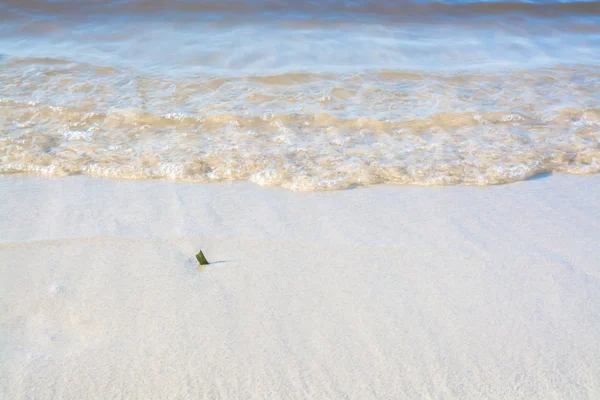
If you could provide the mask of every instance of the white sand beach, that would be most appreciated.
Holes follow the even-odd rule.
[[[555,176],[503,186],[479,187],[443,187],[379,186],[334,192],[304,193],[264,188],[249,183],[217,184],[174,183],[159,181],[111,181],[80,176],[58,179],[17,176],[0,176],[0,399],[562,399],[600,399],[600,176]],[[194,256],[200,248],[213,263],[199,270]]]

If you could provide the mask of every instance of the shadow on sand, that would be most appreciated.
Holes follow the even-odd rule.
[[[544,172],[532,176],[526,179],[525,180],[525,181],[529,181],[543,179],[553,176],[551,172]]]

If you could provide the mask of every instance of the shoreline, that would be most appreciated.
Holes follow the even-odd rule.
[[[242,182],[201,184],[160,181],[114,181],[81,176],[52,179],[29,176],[0,176],[0,377],[0,397],[13,398],[257,398],[593,398],[600,395],[600,259],[596,250],[600,237],[600,176],[555,175],[542,179],[489,187],[460,186],[432,187],[379,185],[343,191],[300,193]],[[194,256],[201,248],[213,264],[198,270]]]

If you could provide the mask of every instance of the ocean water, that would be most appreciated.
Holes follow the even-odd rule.
[[[546,172],[589,174],[600,172],[600,1],[431,1],[351,0],[293,1],[265,0],[203,1],[131,0],[10,0],[0,2],[0,174],[25,173],[48,176],[85,175],[124,179],[165,179],[202,182],[243,180],[300,191],[330,190],[381,183],[425,185],[489,185],[519,181]]]

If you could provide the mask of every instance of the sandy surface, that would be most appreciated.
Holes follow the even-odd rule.
[[[505,186],[428,188],[383,186],[329,193],[302,194],[244,184],[179,184],[164,182],[119,182],[77,177],[56,180],[7,176],[0,178],[0,398],[5,399],[347,399],[431,398],[450,399],[600,399],[600,177],[557,176]],[[213,264],[199,271],[193,256],[200,247]]]

